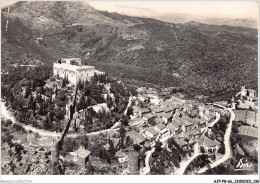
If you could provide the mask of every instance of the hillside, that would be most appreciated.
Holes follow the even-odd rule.
[[[6,8],[2,9],[2,66],[5,70],[10,63],[26,63],[28,59],[33,58],[49,65],[53,63],[58,57],[82,57],[86,64],[92,65],[132,85],[152,85],[173,86],[184,91],[190,97],[201,94],[209,96],[215,99],[219,98],[228,97],[242,85],[257,89],[257,30],[243,27],[221,26],[209,25],[192,22],[184,24],[177,24],[164,22],[148,18],[141,18],[99,11],[85,3],[79,2],[19,2],[10,6],[9,15]],[[39,37],[43,39],[39,42],[35,41]],[[8,19],[8,27],[6,32],[6,23]]]

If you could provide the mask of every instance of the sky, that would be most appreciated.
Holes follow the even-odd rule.
[[[116,12],[124,14],[135,15],[139,13],[142,14],[142,11],[158,13],[181,13],[207,17],[226,18],[251,18],[258,19],[258,1],[141,1],[87,1],[90,5],[97,9],[112,12]],[[14,3],[16,1],[1,1],[1,7]]]

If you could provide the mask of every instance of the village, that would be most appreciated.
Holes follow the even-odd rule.
[[[178,164],[173,166],[170,170],[170,174],[183,174],[190,162],[200,155],[207,155],[211,163],[216,162],[226,155],[224,137],[214,135],[219,121],[222,117],[229,117],[232,124],[231,117],[227,109],[234,110],[237,121],[242,121],[247,124],[240,127],[241,135],[257,137],[258,119],[257,121],[258,107],[256,92],[242,85],[241,90],[230,102],[223,101],[211,103],[203,103],[196,100],[186,99],[184,95],[180,93],[172,93],[171,88],[163,88],[159,89],[146,87],[141,87],[137,89],[135,95],[130,94],[129,100],[123,115],[128,118],[128,124],[124,125],[121,119],[110,128],[87,133],[84,132],[86,119],[89,108],[91,108],[97,113],[109,113],[114,106],[110,107],[106,102],[96,104],[84,109],[78,109],[72,114],[73,96],[75,92],[76,85],[86,79],[90,81],[97,74],[106,76],[106,73],[96,70],[91,66],[81,65],[81,58],[69,58],[65,59],[59,59],[53,66],[53,72],[54,76],[59,76],[60,80],[67,79],[71,89],[69,101],[66,105],[66,113],[64,121],[71,121],[66,133],[63,132],[62,136],[77,139],[78,136],[85,135],[88,137],[88,146],[82,145],[60,157],[64,162],[73,164],[74,171],[71,167],[66,170],[66,174],[81,174],[85,167],[90,171],[93,166],[96,170],[111,169],[113,174],[151,174],[151,164],[156,159],[155,152],[159,149],[165,150],[171,152],[170,147],[174,147],[180,157]],[[110,84],[105,84],[106,93],[102,94],[104,100],[109,96],[114,104],[115,98],[115,94],[110,91]],[[54,135],[54,142],[60,139],[59,133],[52,132],[49,134]],[[30,138],[30,146],[38,143],[32,144],[33,140]],[[53,84],[47,82],[46,86]],[[54,93],[52,99],[56,98]],[[60,82],[58,87],[61,88]],[[79,100],[80,96],[75,99]],[[227,135],[228,130],[225,130]],[[36,99],[36,92],[34,96]]]
[[[149,164],[149,158],[141,165],[139,154],[140,150],[148,150],[150,157],[157,143],[160,142],[161,147],[165,148],[169,147],[167,142],[170,138],[174,140],[175,147],[183,151],[182,159],[187,160],[192,157],[195,153],[202,152],[211,156],[212,162],[222,156],[219,150],[223,145],[223,138],[214,138],[212,129],[222,116],[227,116],[227,112],[211,103],[207,104],[193,100],[185,100],[183,95],[179,93],[172,95],[170,89],[157,89],[145,87],[137,88],[138,95],[129,97],[129,102],[127,108],[131,111],[129,124],[126,128],[126,135],[131,142],[126,148],[119,150],[114,154],[120,165],[125,167],[121,174],[146,174],[150,172]],[[225,108],[240,109],[249,109],[257,113],[258,109],[256,91],[249,89],[247,91],[243,85],[240,92],[232,99],[230,104],[224,101],[216,102],[216,104],[224,105]],[[91,163],[91,152],[81,147],[77,150],[70,153],[71,160],[85,163],[86,165],[88,161]],[[104,110],[109,111],[106,104],[98,104],[94,111]],[[118,122],[111,129],[119,129],[122,123]],[[111,145],[105,143],[104,148],[109,151]],[[80,119],[79,114],[75,116]],[[253,122],[257,123],[256,118]],[[86,158],[83,160],[77,158]],[[136,149],[137,145],[140,148]],[[144,154],[148,157],[148,154]],[[126,108],[125,115],[127,110]]]

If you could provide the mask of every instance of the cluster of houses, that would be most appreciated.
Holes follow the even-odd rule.
[[[171,96],[170,98],[166,99],[161,98],[158,94],[151,89],[146,90],[142,89],[139,89],[138,99],[133,107],[133,115],[131,118],[132,122],[139,121],[139,126],[128,131],[127,134],[136,144],[147,146],[155,146],[156,141],[165,142],[172,137],[178,147],[185,151],[191,151],[194,143],[198,142],[200,146],[204,147],[204,150],[211,152],[217,151],[221,143],[216,140],[212,140],[204,135],[204,134],[212,129],[212,123],[220,114],[213,109],[211,107],[199,102],[194,102],[190,100],[184,100],[175,96]]]

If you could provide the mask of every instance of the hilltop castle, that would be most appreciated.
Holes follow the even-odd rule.
[[[92,66],[82,65],[81,60],[81,58],[61,58],[63,59],[58,59],[56,63],[53,64],[53,73],[54,75],[58,75],[59,77],[63,78],[67,77],[69,82],[76,85],[79,81],[81,81],[90,80],[93,76],[94,78],[95,70],[94,66]]]

